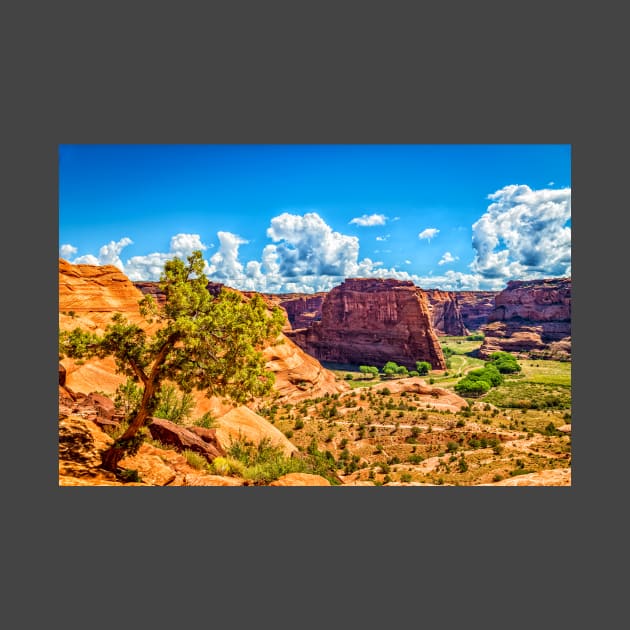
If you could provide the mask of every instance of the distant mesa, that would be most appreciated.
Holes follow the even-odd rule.
[[[571,278],[521,281],[509,281],[505,290],[496,295],[494,307],[488,317],[488,323],[482,327],[485,338],[478,355],[484,358],[497,351],[506,351],[518,353],[526,353],[532,357],[560,359],[569,359],[571,355]]]
[[[444,357],[432,324],[427,296],[410,281],[391,279],[363,278],[350,278],[331,290],[324,298],[321,308],[321,321],[314,321],[309,328],[289,331],[285,334],[306,352],[321,361],[359,365],[374,365],[380,367],[390,360],[414,370],[416,361],[428,361],[435,370],[446,368]]]

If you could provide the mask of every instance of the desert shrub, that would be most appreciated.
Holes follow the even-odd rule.
[[[196,469],[201,470],[208,468],[208,462],[206,458],[201,454],[196,452],[189,449],[185,449],[182,454],[183,454],[186,460],[189,465]]]
[[[202,416],[195,420],[193,424],[200,427],[207,428],[215,428],[218,424],[217,420],[211,411],[206,411]]]
[[[400,480],[400,481],[404,483],[408,483],[412,481],[412,477],[411,473],[407,472],[401,473]]]
[[[195,404],[192,393],[184,392],[178,395],[178,390],[175,385],[164,383],[160,389],[157,398],[157,406],[153,413],[155,417],[165,419],[175,423],[180,424],[189,418]]]

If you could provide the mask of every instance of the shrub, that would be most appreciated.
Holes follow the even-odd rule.
[[[418,373],[420,376],[428,374],[432,367],[430,363],[426,361],[417,361],[416,364],[416,369]]]
[[[211,411],[206,411],[201,417],[194,421],[193,425],[205,428],[214,428],[218,425],[218,421],[214,416]]]
[[[515,357],[511,353],[505,352],[495,352],[489,356],[486,365],[491,364],[495,366],[501,374],[520,372],[522,368],[518,363]]]
[[[202,470],[208,468],[208,463],[205,457],[199,453],[186,448],[183,452],[184,457],[189,465],[196,469]]]

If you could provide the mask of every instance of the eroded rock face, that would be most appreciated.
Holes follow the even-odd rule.
[[[482,329],[485,335],[485,339],[479,351],[480,357],[486,357],[495,351],[526,352],[533,356],[565,359],[570,357],[571,347],[571,279],[567,278],[509,282],[505,290],[498,294],[495,299],[495,306],[488,318],[488,322]]]
[[[315,322],[310,328],[286,333],[292,339],[306,352],[321,361],[359,365],[373,365],[381,367],[389,360],[413,369],[417,360],[429,361],[434,369],[445,369],[445,361],[436,335],[433,328],[426,295],[411,282],[391,279],[355,278],[346,280],[328,293],[322,306],[321,322]]]
[[[279,304],[287,313],[292,329],[308,328],[315,322],[321,320],[321,312],[324,299],[327,293],[323,292],[311,295],[299,296],[281,300]]]
[[[432,289],[430,290],[423,290],[427,297],[433,326],[436,334],[441,335],[463,336],[469,333],[464,323],[456,294],[453,292]]]
[[[494,291],[459,291],[455,293],[462,321],[466,329],[470,332],[477,331],[488,321],[488,317],[494,308],[494,301],[498,292]]]

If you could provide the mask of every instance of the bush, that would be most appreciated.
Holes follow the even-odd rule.
[[[218,425],[218,421],[214,416],[211,411],[208,411],[201,416],[201,417],[194,421],[193,425],[205,428],[214,428]]]
[[[417,361],[416,364],[416,370],[420,376],[428,374],[432,367],[430,363],[426,361]]]
[[[501,374],[506,374],[520,372],[522,368],[518,363],[515,357],[511,354],[507,352],[496,352],[491,354],[486,362],[486,366],[490,364],[495,366]]]

